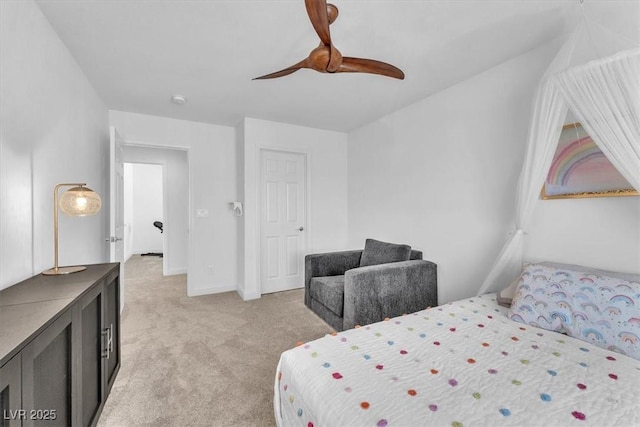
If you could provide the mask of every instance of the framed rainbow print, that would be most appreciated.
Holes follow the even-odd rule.
[[[557,148],[541,194],[542,199],[627,196],[640,195],[616,169],[597,146],[579,123],[573,123],[563,127]]]

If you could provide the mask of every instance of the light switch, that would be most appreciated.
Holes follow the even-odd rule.
[[[208,217],[209,215],[209,213],[207,209],[197,209],[196,212],[196,217]]]

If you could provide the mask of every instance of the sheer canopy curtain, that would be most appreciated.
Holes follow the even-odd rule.
[[[576,67],[572,67],[558,72],[559,64],[569,63],[577,41],[584,29],[579,27],[557,55],[538,87],[528,136],[527,149],[518,187],[515,230],[511,235],[479,290],[477,295],[506,288],[520,273],[524,247],[524,235],[529,226],[556,148],[568,109],[574,113],[588,133],[606,156],[635,189],[640,189],[640,49],[634,49]]]
[[[520,275],[524,245],[524,235],[529,226],[532,219],[536,201],[539,197],[542,187],[551,164],[567,111],[567,106],[556,87],[553,79],[545,78],[539,87],[536,96],[532,121],[529,131],[527,148],[518,186],[519,190],[516,196],[516,228],[503,248],[496,261],[478,292],[478,295],[506,288],[512,280]]]
[[[612,57],[592,62],[580,67],[571,68],[555,76],[558,86],[570,109],[574,113],[585,129],[608,159],[635,189],[640,189],[640,48],[620,53]]]

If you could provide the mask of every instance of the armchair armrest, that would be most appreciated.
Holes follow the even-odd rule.
[[[377,265],[353,269],[346,272],[345,277],[344,300],[344,329],[352,328],[356,325],[364,325],[380,321],[387,317],[393,317],[407,313],[415,312],[437,304],[437,265],[425,260],[411,260],[408,261]]]
[[[312,277],[319,277],[344,275],[346,271],[358,267],[363,250],[352,250],[346,251],[314,254],[305,255],[305,303],[309,308],[311,303],[310,298],[310,282]]]

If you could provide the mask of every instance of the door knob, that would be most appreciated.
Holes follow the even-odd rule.
[[[298,231],[303,231],[304,229],[304,227],[300,226],[298,229]]]

